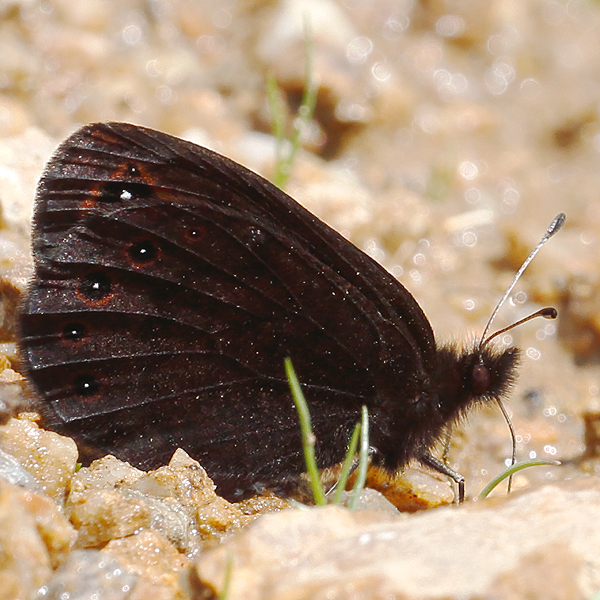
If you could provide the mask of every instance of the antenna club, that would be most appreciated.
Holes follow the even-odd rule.
[[[539,311],[539,315],[547,319],[556,319],[558,315],[558,312],[556,308],[552,307],[547,307]]]
[[[566,219],[566,214],[561,211],[555,218],[549,227],[547,231],[548,236],[554,235],[564,224]]]

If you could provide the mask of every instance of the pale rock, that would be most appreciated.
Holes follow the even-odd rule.
[[[182,586],[180,575],[185,569],[189,568],[189,561],[184,555],[180,554],[166,538],[156,531],[144,530],[128,538],[110,541],[102,551],[116,559],[124,568],[128,572],[138,576],[138,582],[130,600],[138,599],[145,600],[150,597],[154,600],[182,600],[187,597]]]
[[[131,466],[110,455],[94,462],[87,468],[82,468],[73,478],[67,504],[67,511],[79,532],[78,546],[83,547],[97,547],[113,539],[123,538],[145,528],[150,528],[163,534],[179,551],[194,554],[208,541],[215,542],[231,534],[256,518],[254,514],[247,514],[240,508],[215,494],[215,486],[199,463],[193,460],[183,450],[177,450],[169,465],[147,473]]]
[[[76,467],[78,452],[75,442],[70,438],[39,428],[37,424],[25,417],[34,415],[27,413],[22,418],[11,418],[6,425],[0,426],[0,448],[17,459],[20,463],[38,482],[42,491],[61,505],[64,500],[67,487]]]
[[[138,579],[134,574],[127,572],[117,560],[106,553],[98,550],[80,550],[73,551],[65,562],[54,574],[47,584],[39,590],[39,597],[50,600],[89,600],[93,599],[116,600],[139,600],[140,596],[134,596],[138,587]]]
[[[600,482],[595,478],[568,484],[554,485],[503,499],[442,508],[409,516],[390,518],[379,513],[353,513],[335,506],[267,515],[239,535],[200,557],[196,563],[200,580],[217,590],[222,589],[227,561],[233,564],[228,598],[249,600],[370,599],[388,598],[419,599],[457,599],[471,598],[500,600],[517,598],[580,599],[592,597],[600,587]]]
[[[38,589],[48,581],[54,568],[64,561],[72,547],[76,536],[74,529],[51,500],[45,497],[12,485],[2,483],[0,478],[0,600],[26,600],[33,598]]]

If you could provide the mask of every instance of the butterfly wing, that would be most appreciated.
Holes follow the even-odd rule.
[[[372,441],[389,462],[402,463],[420,444],[411,407],[427,387],[436,363],[435,343],[428,321],[409,292],[375,262],[263,178],[216,153],[162,133],[127,124],[111,123],[86,126],[60,145],[39,184],[33,232],[35,274],[22,310],[20,347],[27,373],[44,399],[44,415],[53,427],[77,437],[92,455],[109,452],[144,468],[164,464],[176,447],[182,447],[203,464],[222,490],[230,495],[258,481],[273,481],[303,470],[297,419],[284,374],[283,359],[290,355],[307,395],[318,440],[317,451],[323,466],[340,460],[363,403],[371,412]]]

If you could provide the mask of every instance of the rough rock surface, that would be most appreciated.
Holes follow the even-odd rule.
[[[230,559],[232,563],[229,599],[261,600],[376,599],[390,598],[415,599],[454,599],[509,600],[518,598],[588,599],[600,590],[600,481],[591,479],[571,484],[551,485],[503,500],[481,502],[460,507],[447,507],[407,517],[384,518],[378,513],[353,513],[338,507],[314,508],[308,511],[285,511],[276,515],[267,515],[237,537],[198,558],[197,568],[200,579],[218,590],[222,589],[225,566]]]

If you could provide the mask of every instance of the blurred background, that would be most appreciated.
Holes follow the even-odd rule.
[[[81,123],[118,119],[160,129],[211,147],[269,178],[273,173],[275,155],[266,79],[272,74],[282,90],[291,124],[306,84],[303,17],[310,21],[317,105],[285,190],[390,270],[414,295],[429,318],[439,341],[464,345],[476,339],[521,262],[559,211],[567,212],[567,225],[531,265],[494,324],[502,327],[547,304],[559,308],[559,321],[533,321],[503,337],[499,344],[518,344],[524,351],[519,383],[507,404],[518,434],[518,459],[578,457],[587,449],[591,458],[559,468],[533,468],[517,476],[516,487],[583,476],[600,469],[593,457],[596,416],[600,411],[600,268],[598,257],[600,226],[600,3],[580,0],[278,0],[77,0],[1,0],[0,5],[0,180],[2,285],[14,291],[11,315],[29,271],[28,234],[36,180],[55,146]],[[510,438],[498,409],[491,407],[474,414],[454,438],[450,464],[467,477],[467,494],[478,493],[510,455]],[[13,342],[8,307],[4,307],[4,343]]]

